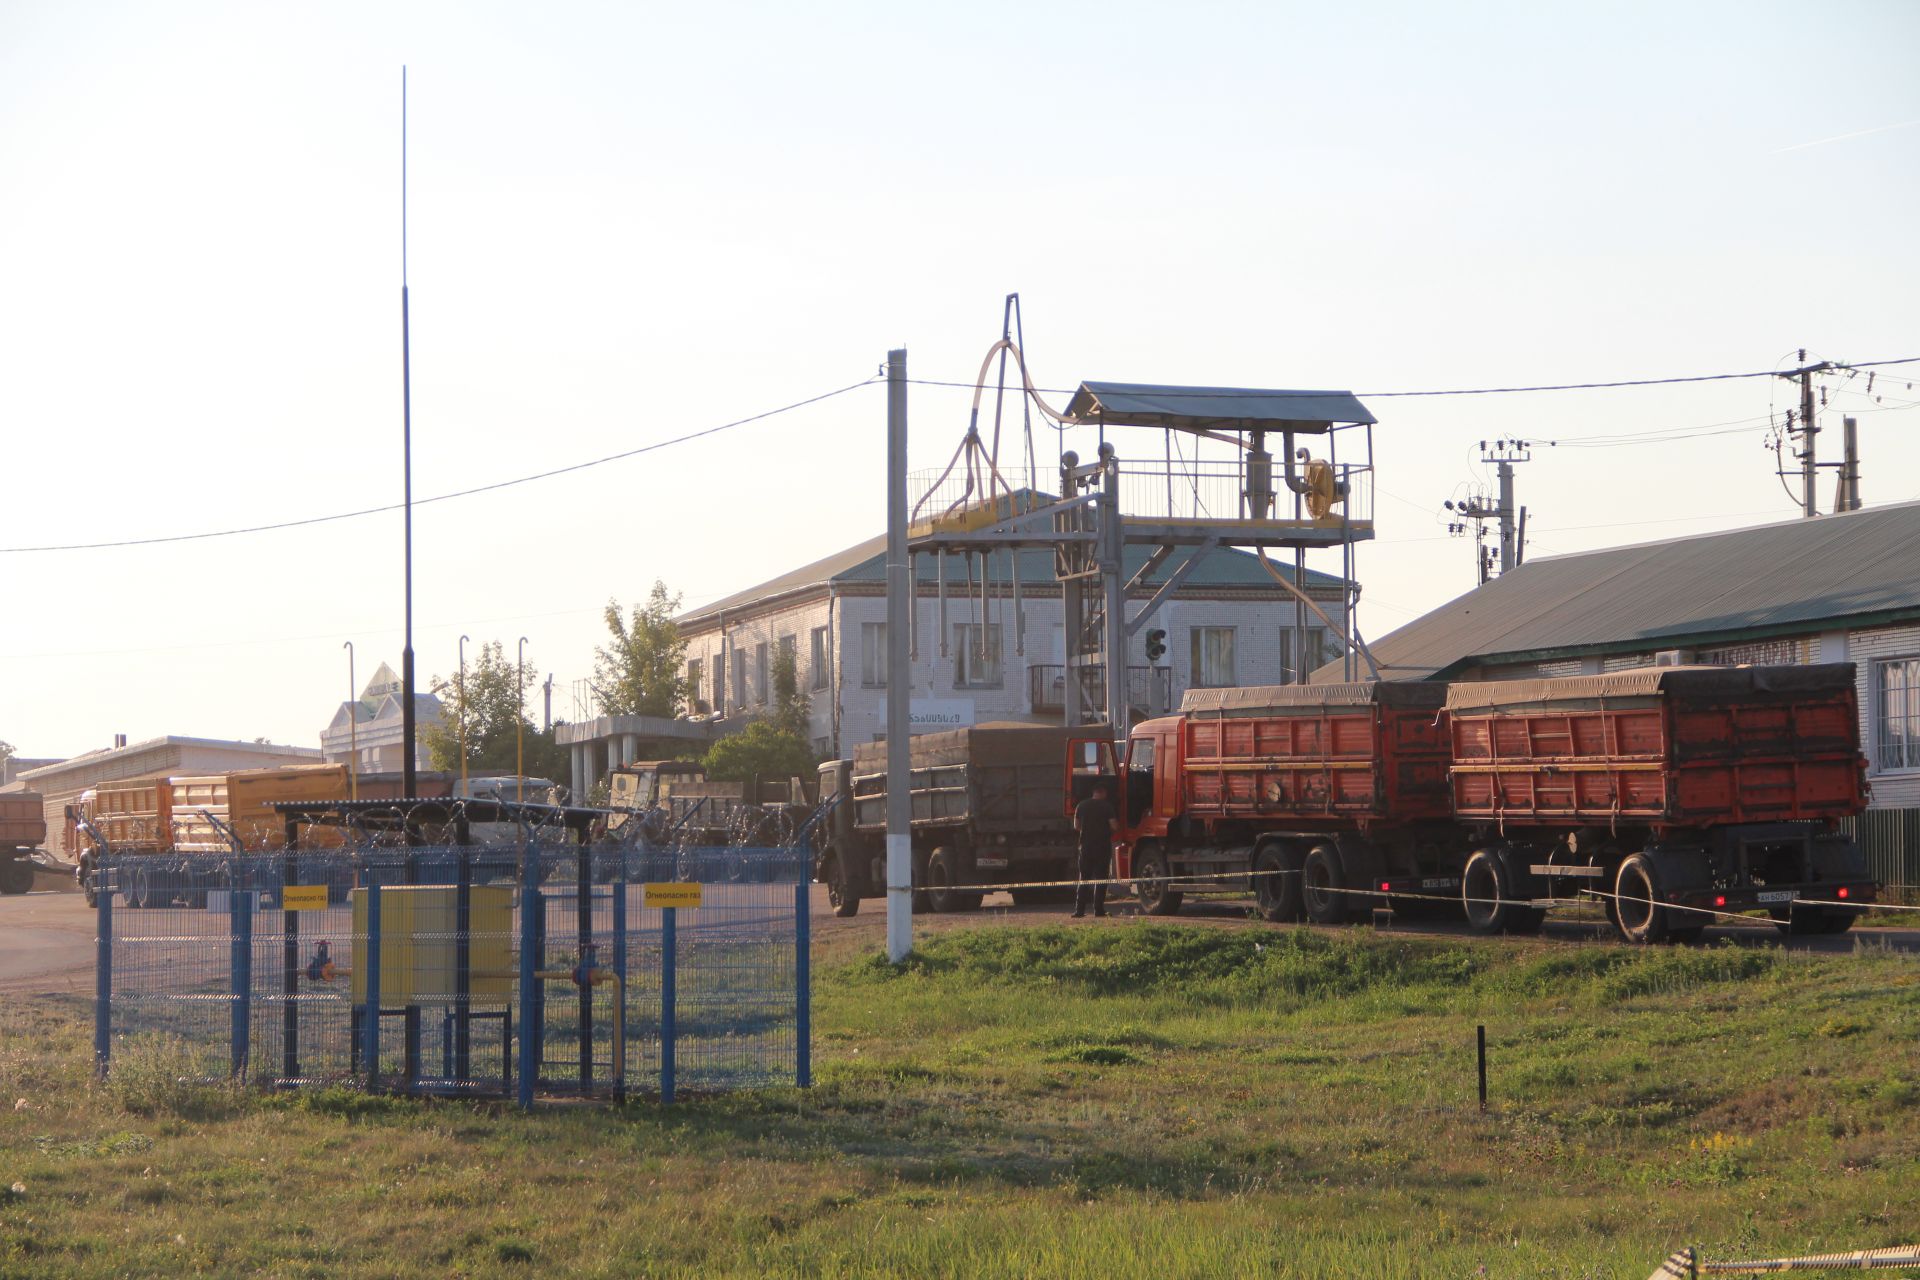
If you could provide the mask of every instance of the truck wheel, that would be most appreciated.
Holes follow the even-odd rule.
[[[98,905],[98,893],[95,881],[95,875],[90,859],[83,858],[77,866],[75,876],[87,908],[96,909]]]
[[[1298,868],[1288,869],[1285,847],[1270,842],[1258,850],[1253,863],[1255,897],[1263,917],[1270,922],[1299,921],[1303,911],[1300,873]]]
[[[1663,895],[1656,865],[1643,853],[1635,853],[1622,862],[1616,877],[1614,892],[1620,933],[1628,941],[1644,944],[1658,943],[1668,939],[1672,931],[1671,912],[1662,903]]]
[[[844,870],[837,852],[830,847],[822,859],[822,877],[827,883],[829,900],[834,917],[845,918],[854,916],[859,909],[860,897],[848,890]]]
[[[1307,853],[1300,878],[1302,903],[1308,919],[1321,924],[1338,924],[1347,922],[1351,914],[1349,896],[1341,891],[1346,888],[1344,870],[1337,850],[1328,845],[1317,845]]]
[[[1462,902],[1470,928],[1475,932],[1486,935],[1517,931],[1527,933],[1526,922],[1520,917],[1536,915],[1535,910],[1518,905],[1510,866],[1495,850],[1479,849],[1470,856],[1462,874]],[[1533,924],[1533,931],[1538,929],[1537,919]]]
[[[130,866],[123,871],[124,886],[122,891],[127,908],[142,909],[147,905],[149,875],[144,867]]]
[[[1168,869],[1165,854],[1155,846],[1136,851],[1134,870],[1134,893],[1144,914],[1162,916],[1175,914],[1182,904],[1184,893],[1169,888]]]
[[[9,860],[0,863],[0,894],[16,895],[25,894],[31,889],[34,879],[33,864],[27,860]]]
[[[952,886],[960,882],[960,860],[953,850],[945,846],[935,849],[929,857],[927,873],[929,902],[933,911],[945,913],[956,913],[979,909],[983,895],[978,891],[955,890]]]

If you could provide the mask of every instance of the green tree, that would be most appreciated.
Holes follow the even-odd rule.
[[[520,670],[517,663],[505,658],[502,644],[496,641],[483,644],[475,660],[467,665],[463,684],[461,675],[433,682],[442,695],[443,723],[424,732],[432,768],[457,774],[460,768],[460,723],[465,722],[469,773],[514,773],[520,746],[524,743],[524,775],[565,781],[569,767],[566,749],[555,742],[553,731],[536,729],[525,713],[526,697],[536,672]]]
[[[806,777],[814,771],[818,762],[804,737],[779,727],[771,718],[751,722],[742,732],[719,739],[708,751],[703,762],[709,779],[748,782],[757,777],[771,782],[795,776]]]
[[[796,654],[792,649],[781,648],[774,657],[770,671],[775,701],[770,720],[777,728],[805,742],[808,738],[811,725],[811,696],[800,686]]]
[[[603,714],[633,714],[669,717],[677,715],[687,693],[684,666],[687,645],[672,618],[680,606],[680,595],[669,593],[663,581],[656,580],[645,606],[634,605],[626,617],[616,601],[609,600],[604,615],[611,638],[609,645],[595,650],[595,673],[591,686]]]

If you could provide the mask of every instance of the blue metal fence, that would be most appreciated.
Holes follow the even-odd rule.
[[[170,1059],[197,1077],[283,1088],[335,1083],[414,1093],[512,1095],[526,1106],[539,1094],[620,1098],[810,1082],[808,863],[803,848],[647,849],[531,844],[520,847],[449,847],[231,855],[123,855],[101,866],[95,1051],[100,1071],[163,1040]]]

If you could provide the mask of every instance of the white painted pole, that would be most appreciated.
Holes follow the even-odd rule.
[[[909,786],[910,701],[913,687],[909,654],[909,560],[907,552],[907,417],[906,350],[894,349],[887,355],[888,479],[886,735],[888,744],[886,873],[887,879],[887,949],[890,962],[901,963],[912,948],[911,889],[911,808]]]

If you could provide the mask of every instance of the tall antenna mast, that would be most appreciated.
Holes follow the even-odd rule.
[[[407,171],[406,69],[402,67],[402,157],[401,190],[403,389],[403,476],[405,613],[402,680],[403,684],[403,796],[411,798],[417,795],[414,649],[413,644],[410,380],[410,332],[407,263]]]

